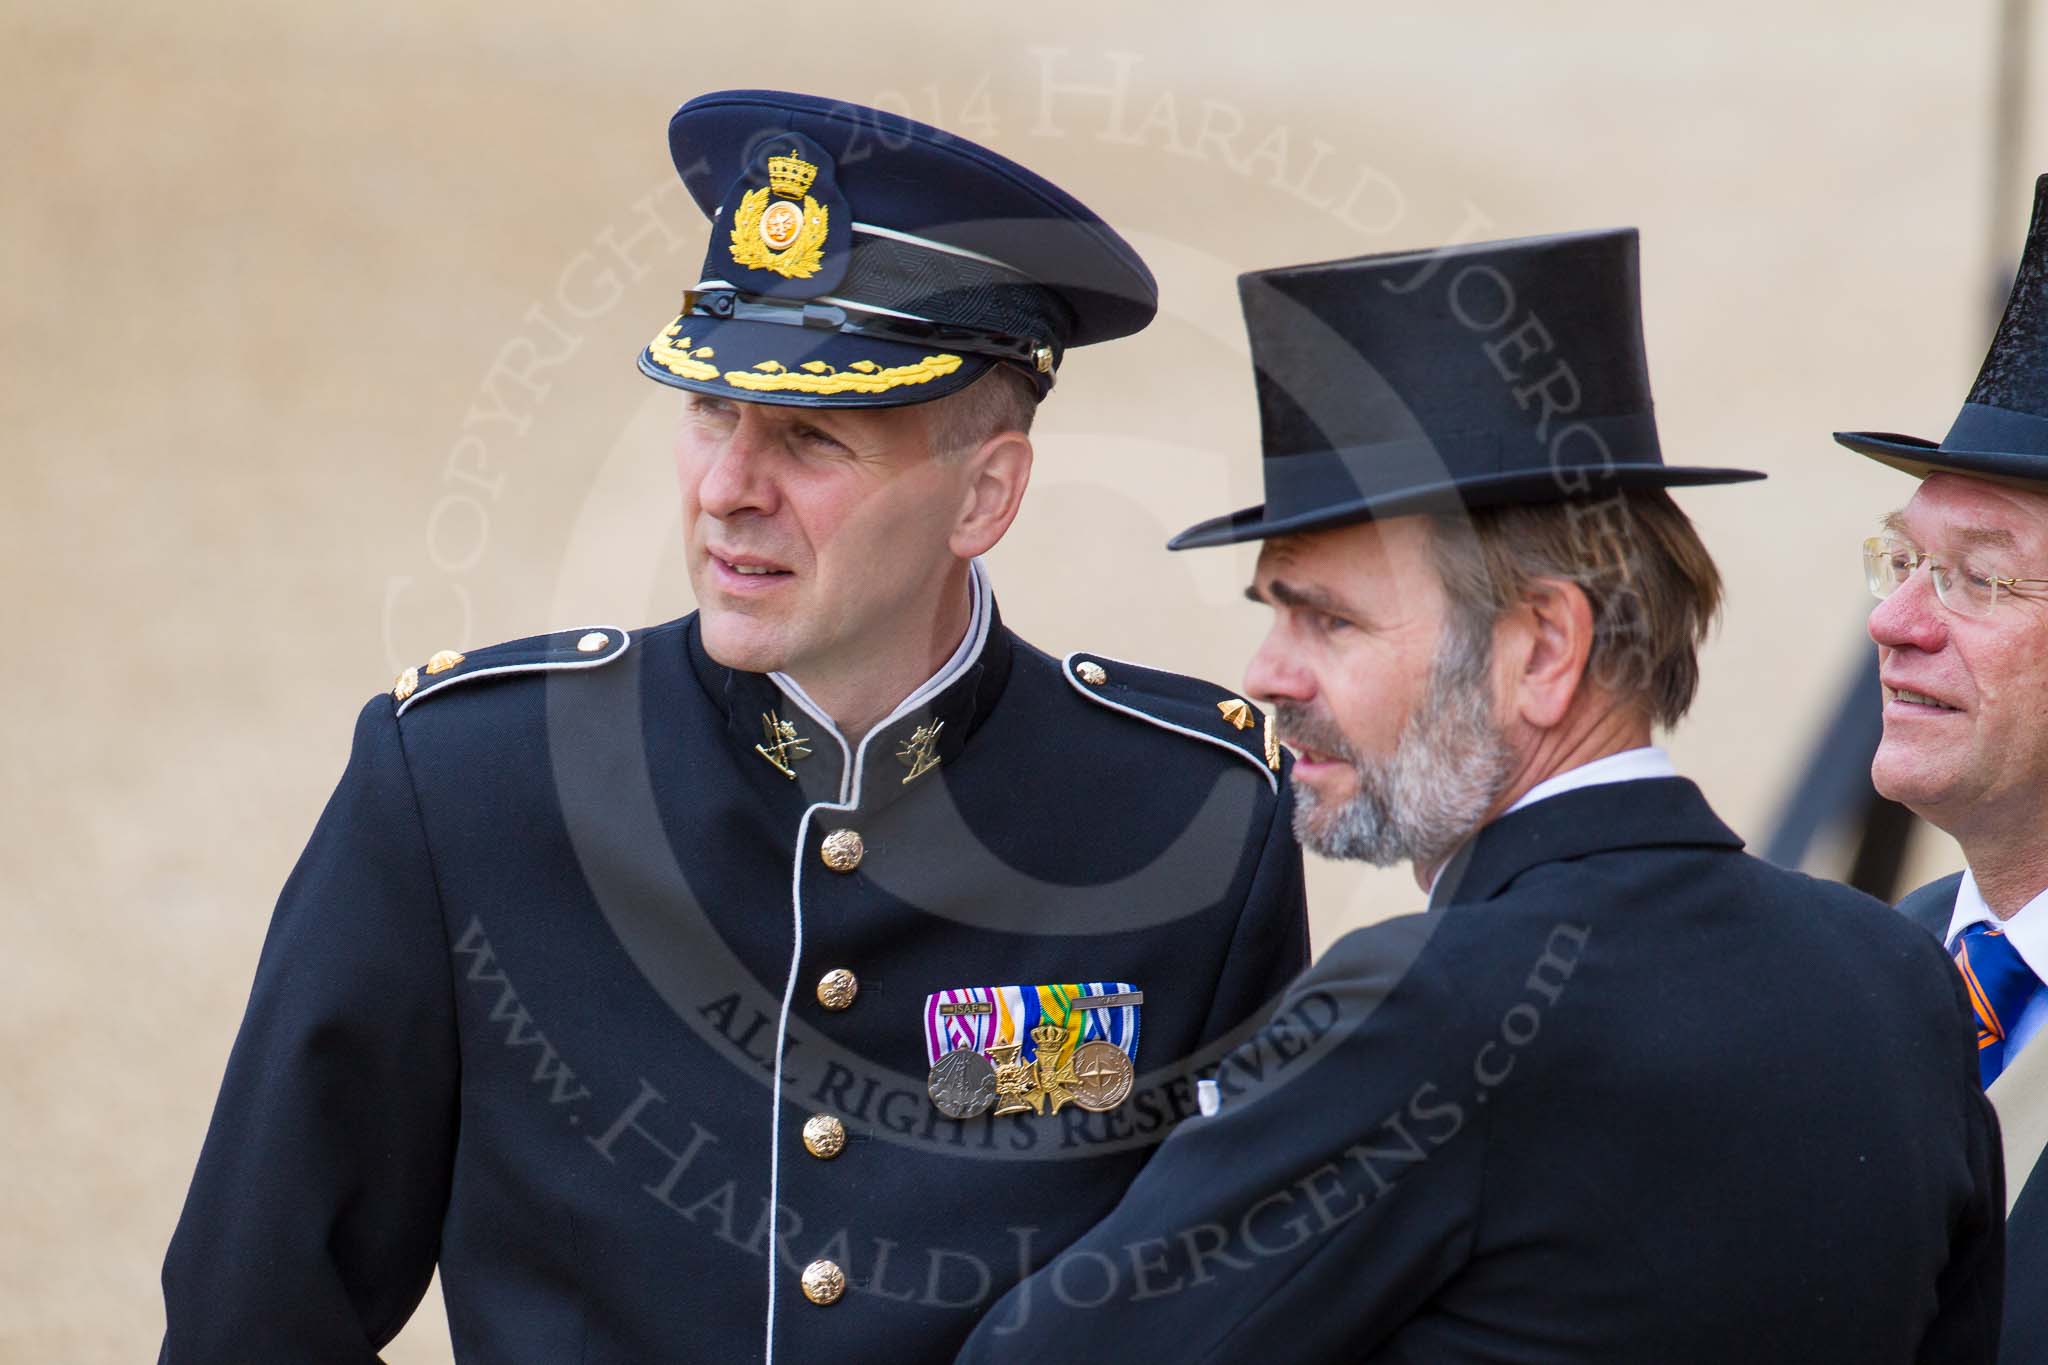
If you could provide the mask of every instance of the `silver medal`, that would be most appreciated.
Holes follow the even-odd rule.
[[[928,1092],[935,1107],[950,1118],[965,1120],[986,1113],[994,1104],[996,1097],[996,1079],[994,1067],[980,1051],[962,1047],[947,1053],[931,1068],[928,1080]]]

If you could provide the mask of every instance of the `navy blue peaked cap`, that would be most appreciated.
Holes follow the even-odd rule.
[[[665,384],[750,401],[816,406],[891,406],[928,401],[960,389],[997,364],[1011,364],[1046,395],[1067,349],[1136,333],[1157,313],[1157,285],[1138,254],[1098,216],[1050,181],[973,142],[894,113],[808,95],[769,91],[724,91],[693,98],[673,115],[668,132],[674,164],[713,228],[701,277],[685,291],[680,315],[639,357],[642,371]]]
[[[1608,498],[1625,490],[1760,479],[1754,470],[1666,466],[1655,426],[1641,324],[1637,232],[1632,227],[1384,254],[1245,274],[1238,283],[1254,366],[1262,434],[1265,504],[1198,523],[1168,542],[1175,549],[1239,542],[1399,515]]]
[[[2048,482],[2048,174],[2037,178],[2032,218],[2015,281],[2003,315],[1978,376],[1946,437],[1938,443],[1910,436],[1877,432],[1837,432],[1834,439],[1848,448],[1918,477],[1946,470],[2037,489]]]

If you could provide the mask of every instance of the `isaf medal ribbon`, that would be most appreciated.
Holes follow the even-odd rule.
[[[925,999],[924,1022],[930,1072],[927,1090],[936,1108],[949,1117],[964,1120],[992,1112],[996,1116],[1057,1113],[1070,1103],[1092,1112],[1106,1112],[1123,1103],[1133,1089],[1142,993],[1126,982],[1087,982],[1036,986],[965,987],[936,992]]]

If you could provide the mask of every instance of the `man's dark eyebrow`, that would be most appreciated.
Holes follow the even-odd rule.
[[[1271,581],[1263,594],[1256,584],[1245,589],[1248,600],[1260,605],[1276,604],[1296,608],[1320,611],[1348,618],[1356,615],[1356,610],[1323,590],[1312,587],[1298,587],[1278,579]]]

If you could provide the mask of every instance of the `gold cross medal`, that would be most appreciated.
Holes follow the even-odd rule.
[[[928,995],[923,1011],[930,1072],[927,1089],[935,1107],[951,1118],[964,1120],[992,1112],[996,1116],[1057,1113],[1070,1103],[1092,1112],[1106,1112],[1122,1104],[1133,1090],[1142,993],[1127,982],[1089,982],[1052,985],[955,988]]]

